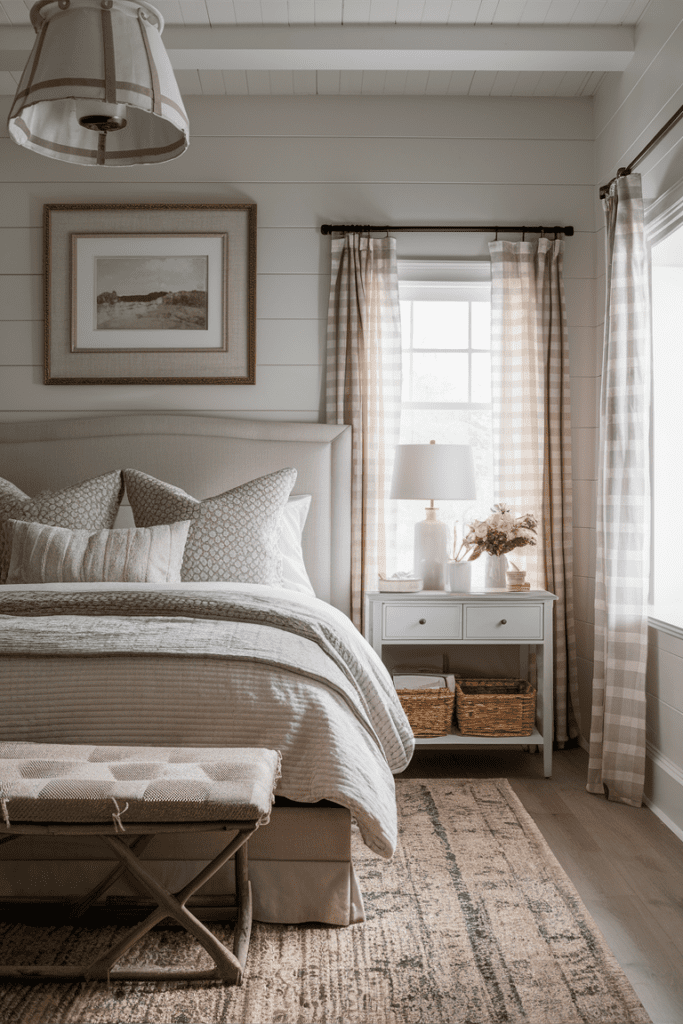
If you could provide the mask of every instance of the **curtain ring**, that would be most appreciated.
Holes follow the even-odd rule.
[[[526,241],[525,240],[526,229],[524,226],[522,229],[522,242]]]
[[[494,241],[498,241],[498,234],[499,230],[496,226],[495,231],[495,236]]]
[[[542,225],[541,230],[541,238],[544,238],[545,236],[545,229]]]

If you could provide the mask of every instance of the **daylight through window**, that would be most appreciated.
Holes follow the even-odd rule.
[[[440,518],[452,529],[457,520],[460,538],[463,522],[487,514],[493,501],[490,302],[490,267],[488,263],[445,263],[399,261],[399,285],[402,331],[403,377],[400,443],[422,444],[430,442],[473,445],[478,498],[468,502],[436,501]],[[431,495],[425,495],[425,502],[397,501],[397,549],[389,554],[388,571],[412,570],[413,529]],[[474,563],[473,586],[483,585],[483,568]]]

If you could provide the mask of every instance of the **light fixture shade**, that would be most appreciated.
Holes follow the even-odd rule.
[[[9,116],[9,134],[16,143],[48,157],[82,165],[121,166],[162,162],[180,156],[189,146],[189,122],[166,50],[162,42],[163,18],[147,0],[38,0],[31,9],[31,20],[38,36],[22,76]],[[81,118],[94,120],[94,128],[82,126]]]
[[[397,445],[390,497],[400,499],[415,499],[470,500],[476,497],[475,477],[472,450],[469,445],[438,444],[409,444]]]

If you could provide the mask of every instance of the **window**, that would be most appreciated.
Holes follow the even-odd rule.
[[[683,346],[681,342],[680,310],[683,303],[683,226],[652,246],[653,393],[653,503],[652,590],[658,616],[672,605],[681,605],[678,610],[683,624],[683,555],[680,540],[681,510],[683,506],[683,477],[680,471],[680,453],[683,446],[683,424],[680,407],[680,394],[683,377]]]
[[[405,443],[448,443],[473,445],[478,498],[468,502],[437,501],[439,516],[450,527],[459,522],[458,537],[462,536],[462,523],[487,515],[493,501],[490,305],[490,266],[488,262],[470,263],[423,261],[399,261],[399,290],[401,310],[403,360],[403,380],[400,442]],[[424,516],[420,503],[412,501],[397,501],[397,550],[388,552],[388,572],[412,571],[413,531],[415,522]],[[474,562],[473,586],[483,586],[483,565]],[[425,506],[431,496],[425,495]]]

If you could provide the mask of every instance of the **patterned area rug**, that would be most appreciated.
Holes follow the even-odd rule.
[[[345,929],[311,926],[255,925],[244,986],[236,990],[216,983],[113,983],[109,990],[104,984],[6,984],[0,987],[0,1020],[5,1024],[301,1024],[492,1024],[499,1022],[531,1024],[646,1024],[650,1020],[563,871],[506,780],[397,780],[401,844],[392,862],[383,861],[357,841],[355,855],[368,921]],[[0,929],[0,962],[66,963],[110,945],[116,929],[42,928],[5,924]],[[130,962],[209,964],[202,949],[193,956],[192,940],[183,931],[160,928],[129,954]],[[213,926],[225,938],[230,929]]]

